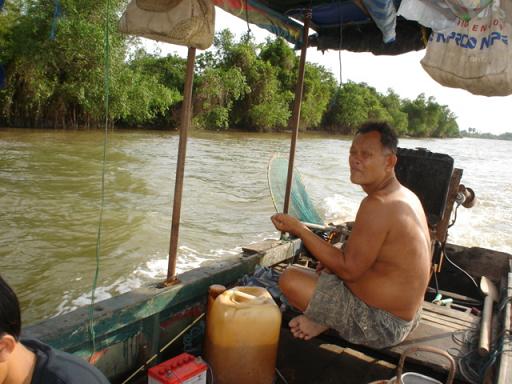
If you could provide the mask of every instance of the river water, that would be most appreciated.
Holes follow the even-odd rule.
[[[20,299],[25,324],[60,314],[89,303],[95,267],[96,242],[101,204],[101,184],[104,135],[102,131],[53,131],[0,128],[0,271],[16,290]],[[238,253],[241,246],[263,239],[279,237],[268,218],[275,212],[268,188],[266,172],[269,159],[277,152],[287,155],[289,148],[289,134],[193,133],[188,141],[179,250],[178,273],[198,266],[204,261]],[[178,138],[175,132],[115,131],[108,134],[105,173],[104,211],[100,247],[100,271],[96,296],[100,300],[164,278],[166,274]],[[462,182],[476,191],[479,204],[471,209],[459,208],[456,226],[450,229],[449,241],[468,246],[481,246],[512,253],[512,141],[465,139],[401,139],[400,146],[408,148],[423,147],[435,152],[449,153],[455,160],[455,166],[464,169]],[[315,204],[326,220],[352,220],[363,195],[359,187],[349,183],[348,156],[350,139],[345,137],[301,134],[297,147],[296,164]]]

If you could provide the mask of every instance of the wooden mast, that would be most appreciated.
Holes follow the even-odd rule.
[[[303,91],[304,78],[306,55],[308,44],[308,38],[310,21],[312,16],[312,12],[311,9],[307,9],[304,14],[303,43],[301,50],[298,78],[295,93],[294,107],[292,117],[290,121],[289,126],[292,131],[291,143],[289,155],[288,170],[285,197],[283,211],[283,213],[288,213],[289,209],[290,198],[293,175],[293,168],[299,127],[301,106]]]
[[[184,98],[181,113],[181,122],[177,163],[172,218],[172,224],[170,238],[170,242],[166,286],[176,282],[176,264],[178,245],[180,218],[182,198],[184,171],[188,129],[190,125],[191,115],[192,85],[193,87],[194,68],[196,52],[196,48],[189,46],[188,51],[186,75],[184,90]]]

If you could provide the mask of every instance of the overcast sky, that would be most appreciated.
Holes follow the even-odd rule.
[[[434,96],[437,102],[447,106],[457,116],[457,120],[460,130],[466,130],[470,127],[475,128],[481,133],[486,132],[497,134],[508,132],[512,132],[512,96],[502,97],[494,97],[476,96],[464,90],[444,87],[432,80],[419,64],[426,51],[414,52],[397,56],[375,56],[370,53],[354,53],[342,50],[341,55],[341,77],[343,82],[350,80],[357,82],[365,82],[384,94],[390,87],[403,98],[415,99],[421,92],[428,96]],[[307,61],[322,65],[331,71],[336,79],[340,80],[340,63],[338,51],[329,51],[324,54],[314,48],[309,48],[307,54]],[[228,28],[238,36],[246,32],[247,28],[246,22],[216,7],[216,32]],[[144,45],[151,51],[157,49],[163,54],[174,53],[186,56],[186,48],[160,42],[156,43],[149,42]],[[251,29],[257,42],[263,42],[265,38],[272,35],[252,24]]]

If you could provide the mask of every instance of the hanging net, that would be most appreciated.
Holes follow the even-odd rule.
[[[289,208],[288,213],[303,222],[320,225],[325,225],[313,204],[308,194],[298,171],[294,168]],[[288,159],[279,155],[274,155],[269,162],[267,174],[270,191],[275,208],[279,212],[283,211],[285,197],[288,168]]]

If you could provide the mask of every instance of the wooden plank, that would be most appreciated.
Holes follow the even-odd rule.
[[[457,300],[466,301],[472,301],[476,303],[474,304],[478,304],[481,303],[481,300],[478,300],[473,297],[470,297],[453,292],[447,291],[440,289],[437,290],[431,287],[427,287],[427,292],[432,293],[439,293],[446,297],[449,297]]]
[[[370,356],[351,348],[341,346],[336,343],[326,342],[321,337],[306,341],[294,338],[288,329],[282,327],[280,337],[277,361],[277,368],[288,383],[299,384],[331,384],[335,383],[354,384],[368,383],[380,379],[389,379],[395,375],[395,366],[384,360]],[[285,381],[277,380],[276,382],[280,383]]]
[[[439,319],[450,322],[450,324],[456,325],[458,326],[462,326],[465,328],[476,326],[476,323],[477,325],[479,321],[480,320],[476,319],[473,321],[469,321],[462,319],[458,319],[446,316],[438,313],[426,310],[422,312],[422,318],[429,317],[433,319]]]
[[[458,330],[463,330],[468,329],[468,324],[463,324],[455,322],[451,319],[448,320],[438,315],[431,315],[427,313],[423,313],[422,316],[422,321],[427,321],[433,324],[436,324],[441,325],[447,328],[447,329]]]
[[[418,327],[408,336],[406,340],[399,345],[383,350],[383,352],[397,358],[407,349],[413,346],[432,346],[448,352],[457,360],[466,354],[469,350],[470,346],[462,341],[476,337],[472,334],[477,329],[480,319],[478,316],[445,307],[440,306],[424,301],[422,318]],[[449,367],[449,363],[444,357],[427,352],[418,351],[406,359],[413,363],[429,367],[435,371],[442,372],[446,371]],[[457,377],[462,378],[459,371]]]
[[[456,327],[460,327],[461,326],[465,328],[470,328],[477,327],[480,321],[480,318],[477,318],[472,321],[462,319],[458,319],[446,316],[438,313],[425,310],[422,314],[422,318],[440,319],[441,320],[446,321]]]
[[[425,301],[422,307],[424,311],[426,310],[432,312],[445,316],[449,318],[454,319],[464,320],[470,323],[479,322],[479,317],[470,313],[460,311],[447,307],[438,305]]]
[[[258,253],[262,254],[274,247],[283,243],[281,240],[271,239],[268,239],[242,247],[242,250],[247,253]]]
[[[263,256],[258,263],[262,266],[273,266],[286,260],[293,258],[299,251],[302,243],[300,239],[293,239],[288,241],[278,240],[266,240],[262,242],[253,244],[242,248],[244,252],[242,257],[250,257],[256,254]]]
[[[422,322],[409,336],[405,341],[398,345],[383,351],[397,357],[410,347],[415,346],[432,346],[448,352],[456,358],[461,357],[468,352],[467,346],[457,344],[452,337],[454,331],[447,329],[424,322]],[[415,363],[428,366],[437,371],[446,371],[449,367],[448,361],[444,357],[426,352],[419,351],[411,355],[408,360]]]
[[[434,238],[442,243],[446,241],[447,235],[447,231],[451,216],[455,200],[457,196],[458,187],[463,174],[463,170],[458,168],[454,168],[447,193],[447,198],[444,213],[443,211],[443,216],[440,221],[437,225],[435,231]],[[440,264],[439,267],[441,267],[443,261],[441,256]],[[437,270],[440,271],[440,268]]]

